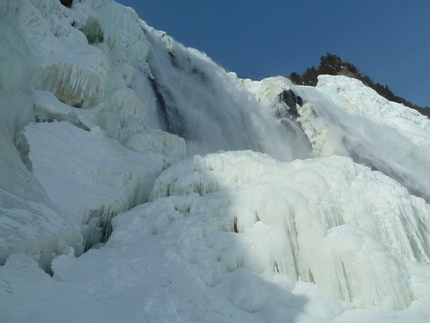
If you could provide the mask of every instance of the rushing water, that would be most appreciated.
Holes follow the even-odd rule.
[[[150,128],[159,128],[178,135],[187,140],[187,155],[202,154],[219,151],[242,150],[248,149],[267,153],[280,160],[291,160],[295,158],[310,156],[308,145],[303,139],[303,133],[297,135],[297,126],[285,127],[269,113],[261,109],[260,105],[251,94],[240,85],[234,77],[226,72],[203,54],[195,50],[187,48],[173,41],[169,42],[168,47],[159,35],[148,32],[146,35],[151,45],[151,52],[148,58],[148,62],[153,76],[148,78],[143,73],[135,78],[133,88],[142,100],[149,115]]]

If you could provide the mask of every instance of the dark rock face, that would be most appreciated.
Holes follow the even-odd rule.
[[[61,4],[69,8],[72,6],[73,0],[60,0]]]
[[[288,107],[286,111],[281,115],[277,115],[278,118],[281,118],[288,117],[292,119],[296,119],[300,116],[298,112],[296,104],[297,105],[301,106],[303,105],[303,101],[301,97],[296,95],[295,94],[292,90],[285,90],[280,94],[279,95],[279,100],[280,102],[284,102],[287,106]]]

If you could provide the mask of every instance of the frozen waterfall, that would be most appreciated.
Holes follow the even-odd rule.
[[[282,76],[256,81],[241,79],[221,68],[203,53],[180,44],[166,34],[149,26],[132,10],[109,0],[74,1],[68,8],[56,0],[0,0],[0,259],[0,322],[37,322],[129,322],[283,322],[300,323],[381,322],[422,323],[430,321],[430,170],[430,121],[415,111],[385,100],[356,80],[338,76],[321,76],[317,88],[295,86]]]
[[[310,150],[302,147],[307,147],[304,141],[298,142],[296,134],[287,132],[286,128],[265,110],[261,109],[259,104],[254,97],[240,85],[235,75],[228,74],[205,55],[197,50],[184,47],[163,33],[147,28],[146,35],[152,49],[148,58],[151,73],[147,75],[137,74],[133,88],[145,103],[149,112],[149,125],[175,134],[186,139],[188,151],[187,155],[204,154],[217,151],[244,150],[248,149],[267,153],[280,160],[289,160],[311,156]],[[152,91],[148,92],[149,84]]]
[[[411,194],[423,197],[430,202],[430,170],[428,166],[430,162],[430,152],[427,148],[429,144],[428,136],[415,135],[414,142],[408,137],[409,131],[402,131],[405,127],[397,127],[388,121],[376,123],[372,120],[357,113],[349,113],[345,111],[328,97],[323,91],[327,88],[329,93],[334,90],[330,86],[315,88],[299,87],[295,90],[307,100],[309,104],[300,109],[301,116],[300,121],[306,134],[312,143],[314,152],[318,156],[340,155],[352,157],[355,162],[369,166],[372,170],[377,170],[395,179],[410,190]],[[420,115],[409,108],[391,103],[391,111],[398,109],[405,110],[405,116],[409,115],[419,119]],[[370,91],[369,96],[382,101],[380,105],[374,104],[375,115],[387,103],[374,92]],[[364,87],[360,81],[355,80],[355,89],[350,89],[348,95],[360,91]],[[416,128],[417,125],[410,121]],[[335,79],[344,77],[332,77]],[[350,81],[345,80],[346,85]]]

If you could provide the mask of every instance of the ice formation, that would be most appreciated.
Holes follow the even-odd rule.
[[[133,10],[109,0],[74,1],[69,9],[56,0],[6,0],[0,2],[0,272],[0,322],[94,322],[94,317],[103,322],[283,322],[367,322],[371,321],[426,322],[430,317],[430,171],[430,123],[426,118],[404,106],[385,100],[357,80],[339,76],[321,76],[317,88],[295,86],[282,76],[257,81],[243,80],[225,71],[204,54],[179,44],[165,33],[148,26]]]
[[[189,249],[209,248],[213,264],[205,266],[201,272],[209,285],[216,284],[217,261],[221,261],[226,271],[233,271],[241,267],[270,276],[277,273],[283,275],[292,290],[298,280],[312,282],[335,298],[361,308],[405,309],[414,297],[405,262],[430,263],[429,234],[429,206],[422,200],[408,194],[407,190],[392,179],[343,157],[330,157],[318,159],[298,160],[287,164],[277,163],[267,156],[244,152],[209,155],[204,158],[197,156],[166,171],[158,178],[151,196],[154,202],[148,205],[149,212],[144,208],[140,213],[149,223],[141,226],[154,234],[166,230],[165,226],[178,218],[177,212],[181,212],[183,217],[199,217],[207,213],[211,221],[205,224],[199,223],[195,228],[197,236],[193,237],[187,232],[183,238],[196,245]],[[172,215],[165,208],[163,215],[153,211],[159,207],[154,205],[171,205]],[[185,205],[182,199],[172,199],[168,201],[159,197],[190,195]],[[213,241],[214,229],[223,237]],[[199,259],[193,252],[188,257]]]
[[[1,101],[2,185],[2,243],[0,247],[0,260],[3,264],[10,252],[24,251],[34,256],[42,266],[49,268],[50,259],[69,245],[74,247],[78,256],[86,248],[97,242],[101,235],[109,235],[110,218],[118,213],[145,201],[155,177],[167,166],[184,157],[184,141],[179,137],[156,130],[150,130],[146,124],[147,116],[141,101],[130,88],[135,69],[145,70],[149,46],[143,34],[142,25],[135,12],[112,1],[94,1],[78,2],[70,9],[53,0],[49,1],[3,1],[0,7],[2,32],[1,40],[2,48]],[[150,144],[135,137],[141,134],[153,139]],[[114,139],[141,153],[133,154],[119,144]],[[114,21],[116,28],[110,27]]]
[[[392,102],[380,96],[372,89],[366,86],[360,81],[356,79],[341,76],[331,77],[322,74],[317,85],[317,89],[330,97],[330,99],[344,110],[357,115],[361,115],[372,120],[375,123],[395,128],[401,133],[411,139],[417,145],[429,147],[429,141],[428,132],[430,129],[430,120],[416,111],[396,102]],[[373,108],[377,105],[378,109]]]

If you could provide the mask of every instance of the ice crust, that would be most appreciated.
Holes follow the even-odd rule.
[[[430,318],[430,211],[429,168],[430,124],[427,118],[401,105],[383,99],[359,81],[339,76],[320,76],[317,88],[296,86],[281,76],[258,81],[240,80],[235,74],[226,72],[203,53],[180,44],[166,34],[147,25],[133,10],[109,0],[74,1],[69,9],[56,0],[4,0],[0,5],[0,230],[0,322],[130,322],[389,322],[427,322]],[[304,100],[297,119],[288,118],[279,95],[289,89]]]

